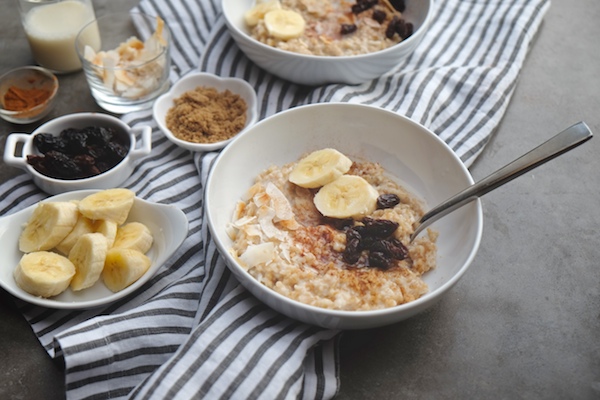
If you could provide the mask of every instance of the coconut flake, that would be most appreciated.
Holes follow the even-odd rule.
[[[271,199],[271,205],[274,209],[276,214],[275,222],[280,221],[286,220],[290,220],[294,219],[294,214],[290,203],[281,190],[273,183],[269,182],[266,186],[265,191]]]
[[[274,243],[270,242],[253,245],[248,246],[244,253],[239,256],[239,260],[245,265],[246,269],[251,268],[259,264],[263,264],[267,263],[272,260],[275,256],[275,247]]]

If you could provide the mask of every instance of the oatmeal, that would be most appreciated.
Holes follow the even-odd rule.
[[[363,214],[345,218],[325,217],[315,204],[315,194],[323,190],[328,184],[324,184],[321,188],[305,188],[289,181],[289,177],[300,162],[291,163],[281,167],[272,166],[258,176],[244,199],[238,203],[228,232],[233,241],[230,252],[253,277],[266,286],[289,298],[318,307],[342,310],[371,310],[391,307],[415,300],[427,292],[428,288],[421,276],[436,266],[436,235],[432,230],[410,243],[409,238],[424,211],[421,202],[390,178],[378,163],[354,161],[343,174],[330,177],[332,184],[347,176],[363,178],[377,193],[375,198],[368,194],[365,200],[377,202]],[[337,196],[331,193],[332,202],[326,206],[340,208]]]
[[[404,2],[399,0],[263,0],[246,13],[246,23],[253,38],[270,46],[284,50],[308,55],[327,56],[349,56],[370,53],[385,49],[402,41],[413,33],[413,25],[403,19]]]

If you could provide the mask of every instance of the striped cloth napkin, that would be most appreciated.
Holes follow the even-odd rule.
[[[123,115],[123,120],[132,126],[151,125],[153,129],[153,153],[141,162],[124,185],[149,201],[176,205],[186,213],[191,228],[184,243],[147,284],[130,297],[96,309],[75,311],[46,309],[14,299],[49,355],[65,363],[67,398],[197,398],[326,399],[334,397],[340,386],[337,361],[339,332],[309,326],[280,315],[256,300],[231,276],[209,238],[203,215],[203,186],[216,153],[193,154],[170,143],[159,132],[149,110]],[[228,34],[220,10],[220,0],[142,0],[138,10],[153,15],[161,15],[175,36],[171,80],[197,69],[221,75],[243,77],[255,87],[260,101],[260,118],[291,107],[314,102],[341,101],[376,105],[406,115],[439,134],[469,167],[481,152],[500,121],[512,95],[525,56],[550,2],[546,0],[437,0],[432,26],[414,54],[392,71],[378,79],[354,86],[332,84],[318,87],[305,87],[287,83],[262,71],[243,56]],[[10,214],[47,197],[34,186],[28,175],[22,174],[0,185],[0,215]]]

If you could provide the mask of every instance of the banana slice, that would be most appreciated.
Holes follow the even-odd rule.
[[[130,210],[134,203],[135,193],[129,189],[121,188],[107,189],[90,195],[86,197],[79,202],[79,211],[85,216],[93,220],[108,220],[116,222],[119,225],[123,224],[126,220]]]
[[[78,213],[79,216],[75,225],[69,234],[55,247],[57,251],[67,256],[79,238],[85,234],[94,232],[94,225],[93,221],[86,217]]]
[[[377,206],[377,202],[378,194],[377,190],[361,177],[353,175],[344,175],[322,187],[317,193],[313,200],[316,207],[324,216],[336,218],[348,218],[350,217],[358,219],[373,212]]]
[[[72,290],[77,291],[93,286],[100,277],[103,270],[107,252],[107,239],[100,233],[88,233],[80,237],[71,250],[68,257],[75,267],[76,272],[70,284]]]
[[[147,226],[139,222],[130,222],[118,228],[114,242],[112,247],[119,248],[126,248],[138,250],[142,253],[146,253],[151,248],[153,241],[152,233]]]
[[[279,0],[268,0],[263,2],[259,2],[252,8],[245,13],[244,16],[245,21],[248,27],[253,27],[257,25],[259,21],[263,19],[266,13],[273,10],[281,9],[281,5]]]
[[[77,222],[78,216],[77,205],[71,202],[41,202],[34,210],[19,238],[19,249],[23,252],[43,251],[51,249],[60,243],[71,231]]]
[[[13,273],[14,278],[16,283],[20,288],[33,295],[46,298],[55,296],[67,289],[75,273],[75,267],[72,262],[65,257],[56,253],[45,251],[38,251],[23,255]]]
[[[139,279],[149,268],[151,264],[151,260],[144,254],[134,249],[116,248],[112,248],[107,253],[102,276],[105,285],[113,292],[117,292],[129,286]]]
[[[110,248],[113,246],[117,234],[118,226],[116,222],[108,220],[100,220],[96,222],[94,231],[103,234],[107,240],[107,247]]]
[[[291,10],[279,9],[267,12],[264,16],[264,20],[265,26],[270,36],[283,40],[287,40],[299,37],[304,33],[305,27],[305,21],[301,14]]]
[[[320,150],[314,151],[299,161],[289,175],[289,181],[299,186],[306,188],[318,188],[335,180],[340,177],[348,171],[352,165],[352,161],[342,153],[334,149],[327,148]]]

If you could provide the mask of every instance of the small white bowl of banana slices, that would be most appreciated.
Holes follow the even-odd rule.
[[[0,252],[4,268],[0,271],[0,286],[16,297],[34,304],[52,308],[69,309],[83,309],[96,307],[113,302],[133,292],[151,278],[162,264],[175,252],[187,235],[188,220],[181,210],[173,206],[149,202],[137,197],[133,191],[125,188],[111,188],[103,190],[85,190],[69,192],[48,198],[11,215],[0,218]]]
[[[205,205],[211,234],[229,269],[252,294],[277,311],[304,322],[332,329],[364,329],[392,324],[421,312],[439,300],[463,275],[476,254],[482,231],[482,211],[480,201],[475,201],[436,222],[428,232],[411,241],[410,236],[423,213],[471,184],[473,180],[467,169],[456,155],[438,136],[421,125],[394,112],[371,106],[346,103],[322,103],[297,107],[266,118],[238,136],[223,150],[213,164],[205,189]]]

